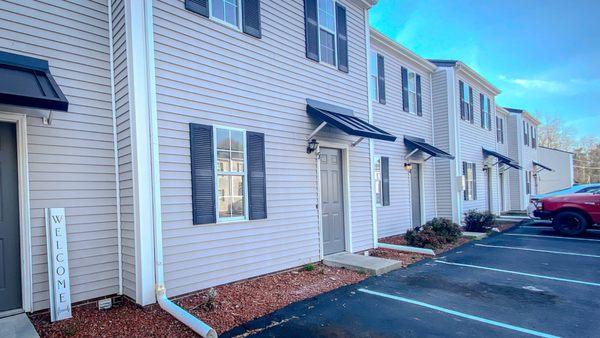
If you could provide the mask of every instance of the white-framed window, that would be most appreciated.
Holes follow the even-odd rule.
[[[476,181],[475,177],[476,169],[476,163],[463,162],[463,174],[465,183],[464,200],[469,201],[476,199],[476,192],[475,194],[476,186]]]
[[[526,194],[531,194],[531,182],[532,178],[531,171],[526,171]]]
[[[482,95],[482,100],[481,105],[482,103],[481,122],[481,127],[487,129],[491,129],[491,111],[490,109],[488,97],[486,95]]]
[[[408,94],[409,112],[417,114],[417,90],[416,77],[418,75],[414,72],[409,70],[407,71],[408,79]]]
[[[369,61],[369,71],[370,75],[369,79],[370,83],[369,89],[370,93],[370,97],[372,101],[379,101],[378,75],[378,55],[375,51],[371,51]]]
[[[461,105],[463,108],[461,116],[461,119],[468,121],[472,121],[473,119],[473,114],[471,105],[470,94],[470,86],[465,82],[461,82],[462,84],[462,97],[460,98],[461,102]]]
[[[375,156],[374,159],[374,177],[375,187],[376,205],[378,206],[382,206],[383,204],[383,187],[382,172],[381,157],[379,156]]]
[[[240,25],[241,9],[240,0],[210,0],[210,4],[209,8],[210,18],[225,24],[233,27],[239,29]]]
[[[319,49],[320,61],[336,67],[337,61],[337,52],[336,29],[335,2],[334,0],[318,0],[318,12],[319,34]]]
[[[216,161],[215,169],[216,183],[216,188],[217,222],[223,222],[243,220],[247,220],[247,190],[246,147],[246,136],[245,130],[223,127],[214,127],[214,149]]]
[[[496,118],[497,136],[497,142],[503,144],[504,142],[504,119],[497,116]]]
[[[523,121],[523,129],[524,143],[525,145],[529,145],[529,134],[528,129],[529,131],[528,124],[526,121]]]

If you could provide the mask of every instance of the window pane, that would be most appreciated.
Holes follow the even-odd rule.
[[[230,217],[231,217],[231,198],[229,197],[221,197],[218,199],[219,203],[218,202],[219,206],[218,205],[219,211],[219,217],[225,218]]]
[[[408,77],[408,82],[409,90],[413,92],[416,92],[416,77],[414,72],[409,72]]]
[[[230,146],[229,131],[225,129],[217,129],[217,149],[229,150]]]
[[[230,170],[236,172],[243,172],[244,170],[244,165],[243,152],[231,152],[231,166]]]
[[[224,20],[224,0],[211,0],[211,15],[221,20]]]
[[[332,31],[335,31],[334,6],[334,0],[319,0],[319,24]]]
[[[229,171],[231,170],[230,163],[230,153],[227,151],[217,151],[217,170],[220,171]]]
[[[378,60],[377,53],[373,51],[372,51],[370,55],[369,65],[370,73],[372,75],[378,76]]]
[[[411,92],[410,94],[409,92],[409,111],[413,113],[415,113],[417,109],[416,108],[416,93]]]
[[[463,100],[466,102],[470,102],[469,90],[469,86],[465,83],[463,83]]]
[[[237,18],[238,11],[237,6],[237,0],[225,0],[225,12],[224,21],[236,26],[238,25]]]
[[[231,195],[234,196],[243,196],[244,194],[244,187],[243,176],[235,175],[234,176],[230,176],[231,180]]]
[[[243,133],[240,131],[231,131],[231,150],[243,151],[243,143],[244,145]]]
[[[229,176],[223,175],[218,175],[218,189],[217,187],[218,193],[218,197],[224,197],[231,196],[231,181]]]
[[[335,48],[334,35],[322,29],[320,31],[321,59],[321,61],[325,62],[332,65],[335,65]]]
[[[381,158],[377,157],[375,161],[374,171],[375,181],[376,202],[377,206],[382,204],[382,184],[381,163]]]
[[[243,217],[244,215],[244,202],[243,198],[240,196],[238,197],[232,197],[229,199],[231,203],[231,217]]]
[[[370,88],[369,86],[370,93],[370,97],[372,101],[377,101],[378,99],[378,80],[377,76],[371,76],[370,79]]]

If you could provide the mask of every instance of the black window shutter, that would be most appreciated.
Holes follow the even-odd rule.
[[[422,116],[423,115],[422,108],[422,100],[421,81],[421,77],[420,75],[416,75],[416,80],[417,108],[417,114],[418,116]]]
[[[189,10],[193,12],[201,15],[207,17],[209,17],[209,12],[208,1],[210,0],[185,0],[185,9]]]
[[[249,219],[251,220],[267,218],[266,185],[265,152],[264,135],[265,134],[253,132],[246,132],[247,144],[247,157],[248,165],[247,169],[249,205]]]
[[[402,101],[403,111],[408,112],[409,110],[409,104],[408,99],[409,101],[408,86],[408,72],[406,68],[402,67],[401,66],[401,71],[402,91]]]
[[[344,72],[349,72],[348,59],[348,43],[347,32],[346,13],[346,8],[337,3],[336,2],[336,25],[338,57],[338,69]]]
[[[317,61],[319,61],[319,52],[318,37],[319,31],[318,27],[317,6],[317,0],[304,0],[305,29],[306,55],[307,58]]]
[[[487,125],[488,130],[492,130],[492,123],[491,119],[492,113],[491,102],[490,98],[487,98],[487,103],[488,109],[487,113],[488,119],[488,127]]]
[[[385,82],[385,71],[384,58],[381,54],[377,54],[378,77],[378,87],[379,101],[382,105],[386,103]]]
[[[261,38],[261,23],[260,4],[260,0],[242,0],[242,26],[243,32],[254,37]]]
[[[469,86],[469,119],[472,125],[474,122],[474,112],[473,101],[474,103],[473,96],[473,90],[471,86]]]
[[[472,163],[473,181],[473,189],[472,193],[473,197],[473,200],[477,200],[477,168],[475,163]]]
[[[459,93],[460,97],[459,101],[460,103],[460,113],[461,119],[466,120],[466,114],[464,102],[464,84],[463,82],[459,80]]]
[[[212,126],[190,123],[190,141],[191,163],[192,193],[193,224],[207,224],[216,222],[215,191],[215,180],[213,150],[213,130]]]
[[[381,165],[382,187],[382,205],[385,206],[389,206],[390,204],[390,194],[389,171],[389,158],[387,157],[381,157]]]
[[[465,162],[463,162],[463,173],[465,185],[464,187],[463,196],[464,200],[468,200],[469,190],[468,177],[467,172],[468,172],[467,168],[468,164]]]
[[[485,117],[487,116],[483,116],[486,114],[484,110],[484,102],[485,98],[483,94],[481,92],[480,95],[480,110],[481,126],[482,128],[486,128],[487,127],[487,123],[485,121]]]

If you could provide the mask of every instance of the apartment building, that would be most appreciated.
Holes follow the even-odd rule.
[[[505,108],[510,114],[508,120],[508,142],[509,156],[519,164],[520,168],[510,168],[510,186],[511,196],[510,209],[514,211],[522,211],[526,209],[529,203],[530,196],[538,193],[539,172],[552,169],[541,163],[538,158],[537,131],[537,126],[541,123],[528,112],[521,109]]]
[[[501,106],[496,105],[495,108],[496,115],[495,120],[495,124],[497,147],[497,152],[501,155],[505,156],[510,162],[501,163],[497,171],[498,176],[497,181],[499,204],[499,212],[505,212],[510,211],[511,192],[510,187],[510,180],[511,168],[517,171],[520,167],[510,156],[508,144],[508,140],[509,134],[507,129],[507,125],[510,114],[510,112]]]
[[[400,138],[397,142],[374,141],[375,183],[378,238],[404,233],[408,229],[421,225],[437,215],[435,161],[450,161],[453,156],[433,146],[434,141],[431,87],[432,75],[437,67],[433,64],[375,30],[371,28],[370,75],[370,97],[375,125],[386,126],[386,130]]]
[[[368,95],[369,9],[373,2],[357,0],[294,0],[283,6],[274,1],[208,1],[186,0],[128,1],[115,0],[104,2],[3,1],[1,5],[0,71],[4,80],[0,86],[2,146],[11,160],[1,164],[3,195],[16,197],[1,200],[8,216],[3,272],[6,280],[0,311],[38,311],[52,306],[46,240],[47,208],[64,208],[66,223],[70,303],[122,293],[142,305],[153,303],[165,288],[168,297],[317,261],[328,254],[344,251],[354,252],[372,248],[377,243],[371,179],[373,140],[392,143],[397,137],[374,125]]]
[[[538,149],[538,160],[546,166],[552,169],[551,171],[547,170],[544,170],[539,173],[538,185],[538,189],[537,193],[543,194],[572,187],[574,183],[573,153],[563,150],[539,146]]]
[[[501,91],[465,64],[455,60],[429,60],[438,67],[432,78],[433,94],[434,145],[456,157],[453,162],[436,161],[437,201],[438,215],[452,219],[456,222],[461,222],[463,213],[470,210],[490,211],[496,213],[500,211],[498,180],[498,172],[503,165],[511,164],[511,160],[497,152],[498,146],[495,122],[495,98]]]

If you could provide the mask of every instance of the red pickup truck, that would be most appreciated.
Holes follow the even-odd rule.
[[[570,235],[575,235],[583,233],[589,226],[596,225],[600,225],[600,189],[590,193],[583,193],[544,198],[538,201],[534,212],[534,216],[546,220],[551,220],[555,230],[563,234]]]

